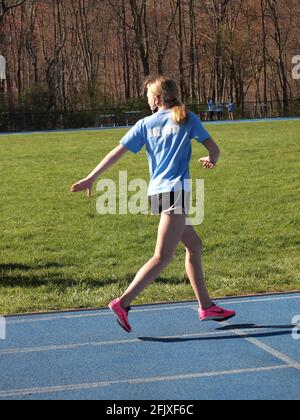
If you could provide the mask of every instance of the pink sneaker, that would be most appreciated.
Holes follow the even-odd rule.
[[[128,318],[128,314],[131,309],[130,307],[126,309],[124,309],[121,305],[121,299],[117,299],[115,300],[109,304],[109,309],[112,311],[116,318],[119,324],[125,331],[129,333],[133,331],[129,323]]]
[[[236,312],[228,310],[226,310],[214,304],[210,308],[205,310],[199,309],[199,316],[201,321],[216,321],[220,322],[225,321],[236,316]]]

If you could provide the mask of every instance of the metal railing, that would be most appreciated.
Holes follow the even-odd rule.
[[[140,119],[150,115],[149,107],[145,106],[130,110],[123,108],[117,108],[63,112],[58,111],[42,112],[6,112],[0,113],[0,132],[15,132],[80,128],[133,126]],[[234,119],[245,119],[264,118],[287,117],[300,116],[300,99],[285,102],[283,101],[275,101],[264,103],[250,102],[246,102],[241,105],[236,107],[233,115]],[[207,104],[189,104],[189,109],[199,115],[203,121],[210,120],[229,120],[230,116],[224,103],[222,112],[215,110],[210,115]]]

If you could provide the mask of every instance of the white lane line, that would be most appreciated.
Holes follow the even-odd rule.
[[[264,343],[256,338],[248,337],[246,330],[234,330],[233,328],[232,332],[236,334],[238,336],[253,344],[257,347],[281,361],[287,365],[288,367],[300,370],[300,363],[286,355],[285,354],[278,351],[272,347]],[[231,325],[227,322],[223,322],[219,324],[227,327]]]
[[[246,298],[242,300],[230,300],[222,302],[222,304],[226,305],[228,304],[230,305],[235,304],[252,303],[274,301],[294,300],[300,300],[300,295],[298,295],[296,296],[277,297],[261,298],[250,298],[248,299]]]
[[[60,315],[39,317],[37,315],[33,318],[26,318],[26,316],[18,318],[6,317],[7,325],[26,324],[41,322],[46,322],[60,320],[68,320],[90,318],[98,318],[102,317],[111,316],[111,312],[107,310],[99,310],[99,312],[87,313],[83,313],[75,315],[69,315],[65,313]],[[258,298],[254,298],[239,300],[230,300],[214,299],[217,301],[221,301],[223,306],[227,305],[240,304],[258,302],[276,301],[293,300],[300,300],[300,295],[294,296],[290,296],[289,295],[282,297]],[[198,311],[197,303],[192,302],[187,305],[182,305],[178,306],[171,303],[166,305],[165,307],[152,307],[140,309],[133,309],[131,313],[155,312],[160,311],[168,311],[186,309],[194,308],[195,305]]]
[[[140,378],[130,378],[122,380],[103,381],[94,383],[88,383],[67,385],[47,387],[42,387],[23,389],[16,389],[0,391],[0,398],[18,397],[42,394],[48,394],[72,391],[79,391],[95,389],[116,385],[120,385],[124,384],[133,385],[147,384],[161,382],[166,382],[188,380],[203,378],[207,377],[208,378],[223,376],[236,375],[251,373],[268,372],[278,370],[290,369],[290,367],[286,365],[276,365],[274,366],[270,366],[258,368],[253,368],[234,370],[211,372],[185,374],[172,376],[164,376]]]
[[[113,316],[109,310],[100,310],[96,313],[87,313],[75,315],[70,315],[66,314],[62,315],[50,316],[39,318],[38,316],[29,319],[25,316],[24,318],[14,319],[6,318],[7,322],[7,325],[25,324],[29,323],[44,322],[60,320],[68,320],[90,318],[98,318],[102,317]],[[183,305],[179,306],[150,308],[140,309],[133,309],[130,313],[150,312],[161,311],[168,311],[184,309],[191,308],[192,304],[190,305]]]
[[[78,343],[62,345],[43,346],[39,347],[25,348],[19,348],[0,350],[0,357],[2,356],[22,354],[31,353],[37,353],[53,351],[79,349],[83,347],[97,347],[113,345],[140,344],[153,340],[153,342],[166,341],[171,340],[178,341],[186,339],[186,340],[200,338],[207,338],[225,336],[232,336],[233,331],[229,330],[225,330],[223,331],[218,331],[202,333],[196,333],[179,335],[171,336],[164,336],[140,338],[127,340],[118,340],[104,341],[94,342]],[[259,327],[255,328],[244,329],[245,332],[256,332],[264,330],[269,330],[269,328],[263,328]]]

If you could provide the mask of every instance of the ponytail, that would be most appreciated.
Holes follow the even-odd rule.
[[[187,107],[181,103],[181,102],[176,99],[175,101],[175,105],[172,108],[172,118],[175,123],[179,125],[181,125],[187,123],[189,119],[189,116]]]

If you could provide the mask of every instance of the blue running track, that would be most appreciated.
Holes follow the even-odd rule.
[[[0,340],[0,399],[38,399],[156,400],[269,399],[299,400],[300,393],[300,293],[224,299],[219,302],[224,306],[237,311],[237,317],[225,323],[199,323],[196,302],[187,302],[134,307],[129,317],[135,332],[129,335],[120,329],[109,310],[89,311],[10,317],[6,318],[6,340]]]

